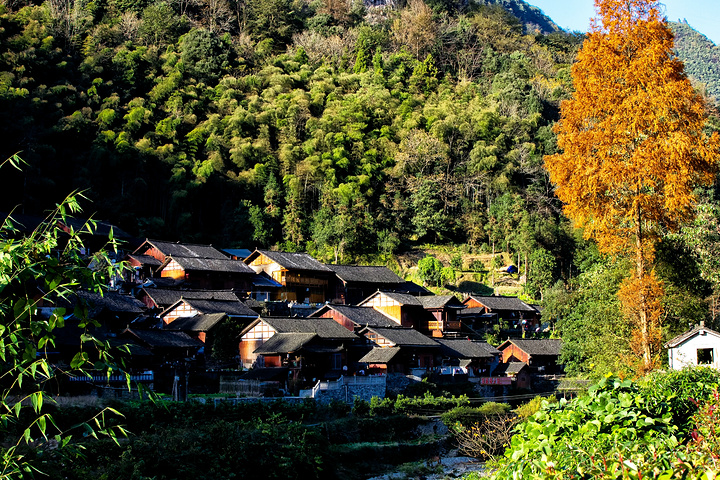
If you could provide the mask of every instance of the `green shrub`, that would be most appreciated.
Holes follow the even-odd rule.
[[[549,404],[553,403],[557,403],[557,398],[553,396],[547,397],[536,396],[531,400],[515,409],[514,411],[521,419],[525,419],[533,415],[542,408],[543,404],[545,403]]]
[[[600,479],[632,479],[649,478],[662,479],[683,478],[698,480],[712,476],[702,476],[709,469],[709,461],[695,451],[683,449],[678,439],[678,429],[688,426],[673,424],[673,402],[660,402],[656,396],[667,385],[679,385],[684,383],[671,374],[670,380],[658,375],[654,380],[659,389],[641,388],[632,382],[614,377],[605,378],[588,389],[588,395],[568,402],[563,399],[557,404],[547,405],[520,424],[493,478],[497,480],[516,478],[531,479],[587,478]]]
[[[475,423],[482,422],[488,416],[507,414],[511,408],[508,404],[492,402],[488,402],[479,407],[460,406],[452,409],[442,414],[441,418],[444,424],[451,428],[457,424],[468,425]]]

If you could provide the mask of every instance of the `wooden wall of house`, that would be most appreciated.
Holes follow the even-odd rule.
[[[162,317],[164,324],[167,325],[171,323],[178,318],[183,317],[189,317],[197,315],[199,312],[183,301],[182,303]]]
[[[469,308],[484,308],[487,312],[487,308],[479,302],[472,297],[468,297],[463,303],[464,304]]]
[[[151,246],[149,249],[142,253],[144,255],[150,256],[160,261],[160,262],[164,262],[166,258],[165,254],[156,248]]]
[[[164,278],[182,279],[185,278],[185,271],[175,260],[171,260],[160,272],[160,276]]]
[[[523,362],[527,363],[529,360],[529,355],[512,343],[502,351],[502,362],[507,363],[513,361]]]
[[[248,340],[243,339],[239,343],[239,353],[242,365],[246,368],[251,368],[258,357],[258,355],[253,353],[255,350],[263,344],[265,340],[260,339]]]
[[[331,318],[344,327],[350,331],[354,331],[355,327],[355,324],[345,316],[334,310],[330,309],[323,313],[319,318]]]

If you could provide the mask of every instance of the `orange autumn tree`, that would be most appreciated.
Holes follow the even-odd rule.
[[[561,118],[555,129],[561,153],[545,157],[545,163],[558,196],[565,204],[565,214],[582,228],[587,238],[594,238],[604,253],[633,255],[635,268],[618,293],[624,312],[634,324],[632,348],[638,355],[640,373],[652,369],[660,344],[660,328],[662,287],[653,270],[655,247],[662,235],[692,218],[695,204],[693,187],[713,181],[720,142],[716,133],[709,137],[704,134],[706,111],[703,98],[695,92],[685,74],[683,64],[674,54],[673,35],[658,10],[658,2],[643,0],[594,0],[597,16],[572,68],[575,91],[572,98],[561,104]]]

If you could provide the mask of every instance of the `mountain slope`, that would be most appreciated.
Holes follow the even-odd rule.
[[[522,0],[476,0],[479,5],[500,5],[517,17],[522,23],[528,33],[537,32],[546,34],[556,32],[561,30],[559,26],[549,17],[542,12],[538,7],[533,6]]]
[[[684,62],[687,74],[695,81],[705,85],[708,97],[714,97],[716,104],[720,96],[720,48],[716,45],[703,34],[695,30],[685,22],[669,22],[675,36],[675,44],[678,55]]]

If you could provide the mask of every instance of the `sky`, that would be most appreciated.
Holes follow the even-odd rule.
[[[669,21],[676,21],[685,19],[694,29],[705,35],[717,45],[720,45],[720,0],[660,0],[665,6],[665,15]],[[526,2],[539,8],[563,29],[574,31],[588,31],[590,20],[595,14],[593,0],[526,0]]]

